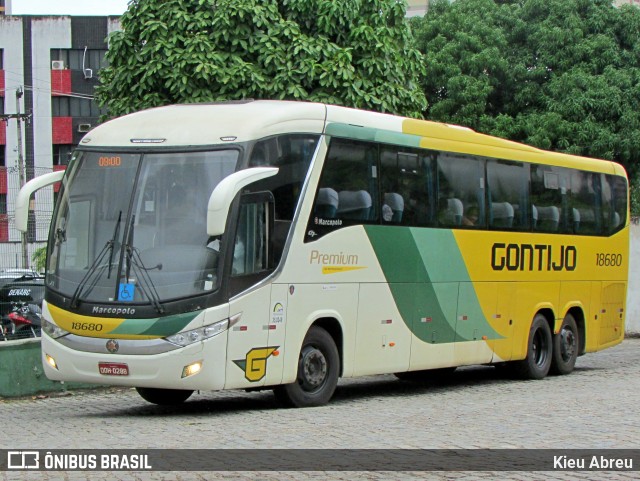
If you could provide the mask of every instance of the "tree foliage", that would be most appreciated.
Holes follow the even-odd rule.
[[[633,7],[614,8],[610,0],[457,0],[452,3],[446,0],[435,0],[424,18],[414,20],[413,26],[419,46],[425,55],[427,70],[424,86],[429,104],[427,116],[432,119],[463,124],[481,131],[552,150],[616,160],[635,173],[640,162],[640,9]]]
[[[139,109],[172,103],[201,102],[255,98],[311,100],[419,117],[427,106],[421,83],[424,65],[405,18],[405,3],[392,0],[166,0],[132,0],[127,11],[121,18],[122,30],[110,35],[107,57],[110,66],[102,70],[97,93],[98,103],[107,107],[110,116],[122,115]]]

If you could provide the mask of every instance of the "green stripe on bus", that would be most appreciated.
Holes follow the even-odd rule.
[[[479,340],[484,336],[488,339],[496,339],[501,337],[491,326],[485,317],[452,232],[446,229],[427,229],[379,226],[364,226],[388,283],[398,309],[407,327],[422,341],[432,343]],[[464,319],[458,320],[459,312],[464,314]],[[461,288],[464,295],[458,295]]]
[[[420,144],[421,137],[404,133],[372,128],[339,123],[334,122],[327,125],[325,131],[327,135],[366,141],[405,146],[407,147],[418,148]]]
[[[201,311],[168,316],[160,318],[144,319],[127,319],[114,330],[113,329],[112,334],[145,335],[164,337],[175,334],[181,330],[193,320]]]

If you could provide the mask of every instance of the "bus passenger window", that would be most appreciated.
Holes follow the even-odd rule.
[[[332,140],[323,169],[307,229],[307,240],[313,240],[338,228],[359,224],[369,224],[378,222],[380,210],[378,200],[378,161],[377,146],[362,142],[337,138]]]
[[[531,197],[532,211],[535,216],[533,226],[535,231],[542,232],[548,232],[573,233],[573,221],[569,212],[569,201],[571,190],[570,178],[568,169],[544,165],[531,165]]]
[[[626,224],[627,206],[627,183],[625,178],[616,176],[602,174],[602,196],[605,231],[608,235],[620,230]]]
[[[504,230],[524,230],[530,227],[532,210],[529,207],[529,164],[492,159],[487,161],[487,191],[489,202],[487,206],[489,228]]]
[[[570,211],[573,232],[577,234],[592,235],[602,234],[603,225],[602,218],[602,201],[600,181],[600,174],[581,171],[571,171],[571,188]]]
[[[381,148],[380,161],[381,203],[380,207],[382,224],[391,224],[413,226],[427,226],[432,224],[435,207],[432,169],[434,152],[403,147],[386,146]]]
[[[484,159],[462,154],[458,154],[446,152],[440,152],[437,159],[438,175],[438,225],[445,227],[462,227],[477,228],[485,226],[485,194]]]

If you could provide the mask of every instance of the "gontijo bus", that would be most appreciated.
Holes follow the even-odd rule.
[[[620,164],[555,153],[480,134],[462,127],[314,103],[249,101],[206,105],[177,105],[146,110],[107,122],[85,135],[64,174],[57,172],[33,179],[19,192],[15,223],[26,230],[29,196],[40,187],[62,181],[49,234],[42,345],[44,368],[49,379],[132,386],[148,401],[159,404],[184,402],[194,390],[273,388],[280,401],[297,407],[328,403],[340,378],[393,372],[403,379],[447,373],[461,365],[490,364],[507,367],[522,377],[540,379],[551,373],[571,373],[577,356],[618,344],[623,339],[628,261],[628,181]]]

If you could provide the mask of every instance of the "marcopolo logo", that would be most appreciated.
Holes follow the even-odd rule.
[[[94,306],[92,310],[92,314],[102,314],[125,315],[133,315],[136,313],[136,309],[127,307],[110,307]]]

